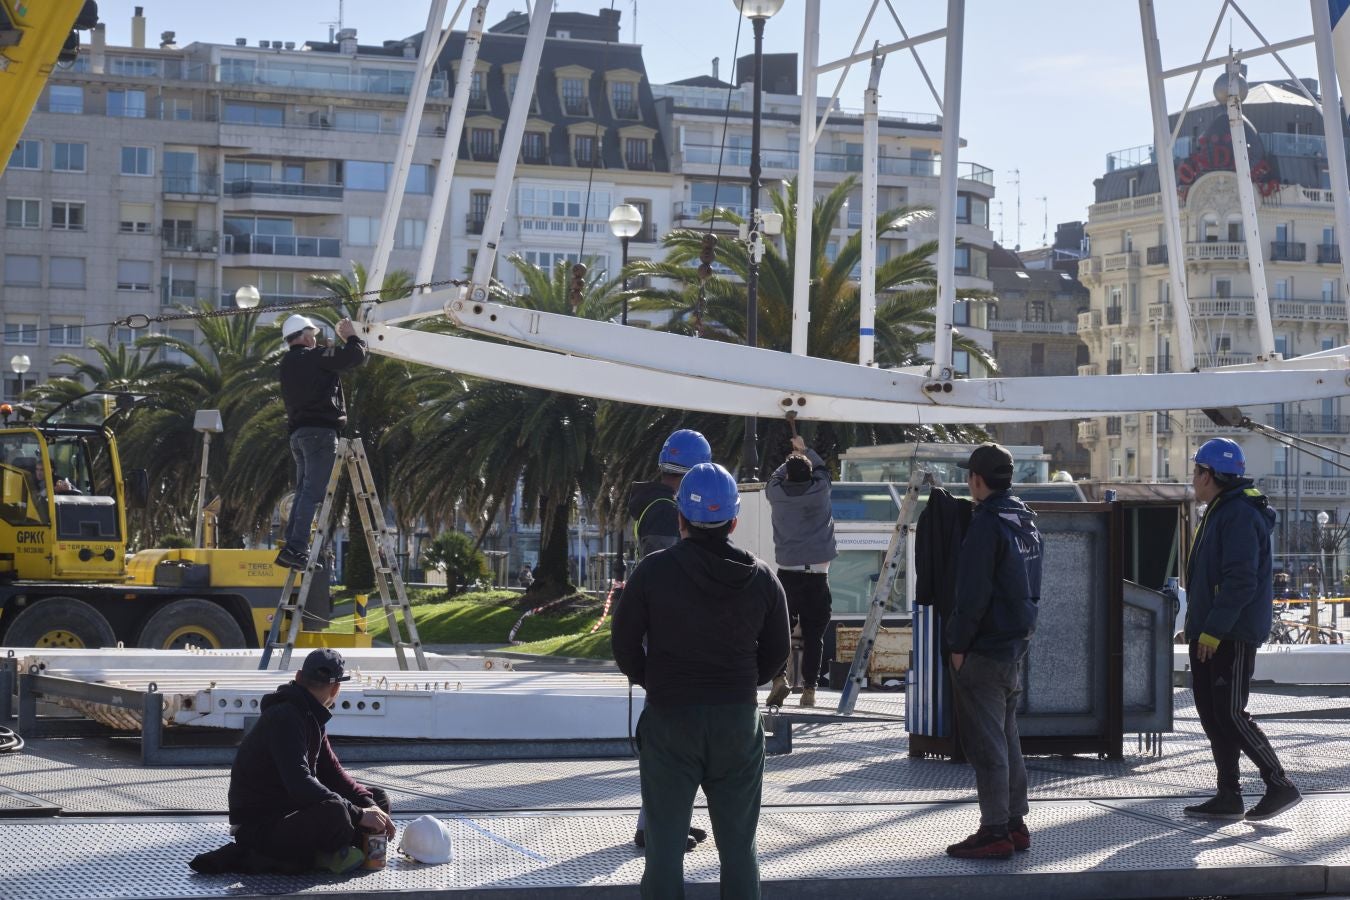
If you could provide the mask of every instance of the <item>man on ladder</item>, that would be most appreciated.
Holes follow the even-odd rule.
[[[322,499],[335,462],[338,437],[347,420],[345,401],[339,373],[363,365],[367,356],[366,344],[358,337],[350,319],[344,317],[336,327],[338,345],[319,346],[317,340],[319,329],[307,316],[293,314],[284,321],[283,332],[288,349],[280,367],[281,391],[286,411],[290,447],[296,470],[295,495],[284,533],[284,543],[276,558],[276,565],[303,570],[308,564],[310,530],[315,511]]]

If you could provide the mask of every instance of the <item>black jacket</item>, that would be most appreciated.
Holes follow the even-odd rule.
[[[347,420],[345,400],[338,372],[363,365],[367,357],[366,344],[354,335],[338,348],[333,346],[309,348],[299,345],[292,345],[282,359],[280,370],[281,391],[287,415],[288,430],[292,433],[302,427],[322,427],[341,431]]]
[[[1000,659],[1016,659],[1022,654],[1035,629],[1041,585],[1042,544],[1033,512],[1007,490],[994,492],[975,507],[961,547],[953,611],[944,624],[944,636],[949,650],[958,653],[974,652]]]
[[[955,601],[955,589],[961,545],[972,515],[973,503],[970,499],[953,497],[945,488],[933,487],[917,523],[915,533],[916,605],[935,606],[944,622],[950,615]]]
[[[1273,615],[1273,593],[1271,535],[1277,518],[1266,497],[1254,488],[1252,480],[1243,478],[1209,503],[1193,538],[1187,569],[1188,608],[1184,631],[1188,640],[1197,640],[1203,632],[1220,639],[1232,639],[1259,645],[1269,637]]]
[[[262,699],[260,718],[241,743],[232,767],[228,796],[229,819],[233,826],[273,821],[295,811],[337,796],[347,802],[354,826],[361,818],[361,809],[374,805],[372,793],[351,778],[335,757],[324,728],[332,713],[321,705],[310,692],[297,683],[290,681]]]
[[[649,555],[640,562],[627,583],[612,624],[612,650],[621,671],[646,690],[648,702],[661,706],[712,705],[757,702],[756,688],[781,670],[790,648],[786,599],[781,586],[767,564],[727,541],[712,540],[702,535],[681,540],[675,546]]]
[[[674,490],[659,479],[655,481],[634,483],[630,489],[628,504],[628,514],[633,523],[634,536],[639,560],[654,551],[671,547],[679,541],[678,511]]]

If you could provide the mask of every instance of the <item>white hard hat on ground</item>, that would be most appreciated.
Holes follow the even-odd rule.
[[[404,827],[400,849],[403,853],[422,863],[437,864],[450,862],[452,855],[449,829],[444,822],[430,815],[423,815]]]
[[[306,330],[313,331],[317,333],[319,329],[311,319],[305,316],[298,314],[291,314],[284,322],[282,328],[283,339],[287,339],[294,335]]]

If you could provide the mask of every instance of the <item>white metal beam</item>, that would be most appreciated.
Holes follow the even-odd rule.
[[[877,255],[878,182],[878,141],[879,133],[878,84],[885,58],[879,54],[872,59],[869,83],[864,95],[863,143],[863,178],[861,220],[861,267],[859,291],[860,307],[859,342],[859,365],[875,366],[876,261]]]
[[[1333,197],[1336,220],[1335,233],[1341,257],[1340,271],[1344,277],[1350,264],[1350,181],[1347,174],[1346,151],[1343,117],[1329,8],[1327,0],[1310,0],[1321,97],[1320,106],[1323,118],[1331,191]],[[1350,58],[1342,63],[1342,68],[1350,68]],[[1350,292],[1346,292],[1345,302],[1350,305]],[[1350,51],[1343,43],[1342,50]]]
[[[791,348],[793,354],[805,356],[808,351],[811,250],[814,206],[816,127],[817,72],[820,37],[820,0],[806,0],[800,125],[799,130],[796,226],[795,230]]]
[[[1238,59],[1231,57],[1228,64],[1226,109],[1232,146],[1235,173],[1244,228],[1244,237],[1248,253],[1249,274],[1253,291],[1258,343],[1256,358],[1261,361],[1274,359],[1275,347],[1264,261],[1264,249],[1255,202],[1255,191],[1251,178],[1251,166],[1247,143],[1246,123],[1242,112],[1239,85],[1241,81]]]
[[[937,296],[935,310],[935,327],[932,377],[945,383],[953,377],[952,322],[956,294],[955,287],[955,226],[960,124],[965,0],[948,0],[943,91],[941,154],[939,182],[938,223]]]

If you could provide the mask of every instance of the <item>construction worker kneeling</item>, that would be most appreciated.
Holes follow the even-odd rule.
[[[642,898],[683,898],[683,863],[696,792],[702,786],[721,865],[722,896],[751,899],[760,897],[756,844],[765,750],[755,688],[778,672],[790,648],[785,592],[767,565],[731,542],[741,501],[734,478],[720,465],[705,463],[694,467],[683,477],[676,495],[681,541],[643,558],[630,577],[613,623],[612,651],[621,671],[647,692],[647,703],[637,727],[643,805],[646,810],[646,866],[641,885]]]

